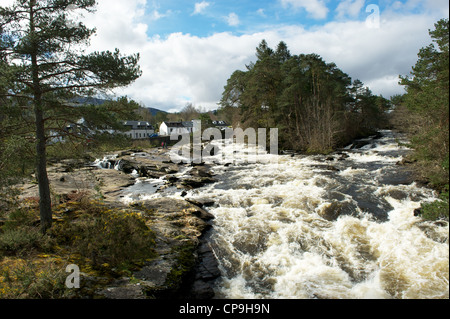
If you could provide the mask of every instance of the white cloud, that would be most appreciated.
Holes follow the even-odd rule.
[[[262,31],[238,35],[226,32],[203,37],[180,33],[174,33],[164,38],[157,36],[149,37],[147,33],[146,16],[141,10],[146,2],[142,0],[99,0],[97,15],[87,18],[88,22],[97,28],[97,36],[93,37],[89,50],[113,50],[117,47],[126,54],[139,52],[141,57],[140,64],[144,75],[129,87],[116,91],[121,95],[126,95],[147,106],[168,110],[181,110],[188,101],[208,109],[215,109],[228,79],[236,69],[245,70],[245,65],[256,59],[255,54],[256,48],[262,39],[266,39],[269,45],[274,49],[280,41],[285,41],[292,54],[315,53],[321,55],[326,62],[335,62],[339,68],[355,79],[360,79],[376,94],[382,94],[386,97],[404,91],[398,84],[398,74],[407,75],[416,61],[418,50],[431,42],[428,31],[441,16],[428,14],[404,16],[394,13],[381,15],[380,29],[368,29],[363,21],[344,21],[332,22],[309,29],[298,26],[272,27]]]
[[[313,18],[318,19],[322,19],[326,18],[329,11],[329,10],[323,0],[280,0],[282,5],[287,8],[288,7],[293,7],[294,9],[298,9],[302,8],[306,10]]]
[[[226,18],[226,20],[229,26],[236,26],[240,24],[240,22],[239,18],[237,14],[233,12],[234,13],[230,13]]]
[[[265,10],[261,8],[257,10],[256,13],[262,17],[266,17]]]
[[[145,10],[146,0],[130,0],[126,1],[116,0],[98,0],[96,13],[92,14],[85,14],[85,23],[90,27],[95,27],[97,31],[96,35],[91,40],[91,44],[90,49],[103,50],[113,50],[117,48],[126,53],[131,53],[133,49],[146,42],[148,26],[145,22]]]
[[[155,21],[156,21],[162,18],[168,17],[172,12],[171,10],[167,10],[165,13],[161,13],[156,9],[152,11],[149,16],[150,20]]]
[[[340,69],[347,73],[354,79],[359,78],[376,94],[382,94],[387,97],[394,94],[403,92],[403,88],[398,85],[398,75],[407,74],[416,61],[418,50],[429,43],[428,30],[434,22],[427,18],[411,17],[382,22],[380,29],[368,29],[363,22],[334,22],[312,31],[296,26],[278,28],[252,34],[239,36],[228,33],[218,33],[211,36],[202,38],[180,33],[170,35],[167,39],[154,38],[148,41],[142,54],[143,76],[133,87],[131,95],[151,106],[157,106],[167,109],[182,108],[187,101],[186,96],[195,104],[211,109],[216,108],[227,80],[235,69],[245,69],[245,65],[255,60],[255,48],[262,39],[266,39],[269,45],[274,48],[281,40],[285,41],[293,54],[308,53],[318,53],[327,62],[335,62]]]
[[[341,1],[336,9],[338,19],[339,18],[348,17],[353,18],[357,18],[361,11],[365,3],[365,0],[344,0],[346,1]]]
[[[8,7],[14,4],[15,0],[2,0],[0,6],[7,7]]]
[[[449,16],[449,4],[448,0],[408,0],[404,2],[396,1],[388,6],[385,10],[385,14],[390,14],[393,12],[399,13],[401,14],[407,12],[419,11],[423,14],[434,15],[440,16],[441,18]]]
[[[205,11],[206,8],[210,6],[210,3],[205,1],[201,1],[203,2],[195,3],[195,8],[193,13],[192,14],[192,15],[201,14]]]

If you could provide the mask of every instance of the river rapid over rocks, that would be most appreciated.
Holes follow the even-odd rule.
[[[447,221],[429,222],[413,214],[422,203],[436,200],[436,194],[431,190],[415,182],[412,174],[402,161],[412,151],[402,144],[404,137],[391,131],[381,131],[378,136],[360,140],[330,155],[302,155],[288,152],[284,155],[263,154],[258,156],[270,158],[276,155],[277,161],[247,163],[244,147],[221,148],[223,153],[234,152],[234,163],[212,165],[211,170],[216,181],[187,191],[173,188],[147,194],[141,191],[156,181],[151,179],[134,186],[135,193],[128,193],[121,201],[129,202],[134,199],[145,200],[161,197],[186,198],[199,202],[209,202],[208,209],[214,217],[209,242],[218,261],[221,277],[215,288],[216,298],[391,298],[405,299],[449,297],[449,225]]]

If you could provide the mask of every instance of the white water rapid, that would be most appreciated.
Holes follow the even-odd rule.
[[[218,259],[222,276],[216,287],[217,298],[387,298],[410,299],[433,298],[449,298],[449,222],[427,222],[414,215],[414,210],[420,207],[422,202],[435,200],[435,194],[429,189],[415,185],[405,167],[396,165],[410,150],[398,144],[400,136],[388,131],[381,131],[382,138],[365,140],[365,145],[354,148],[350,146],[329,156],[278,155],[278,163],[273,162],[250,164],[245,162],[245,154],[234,154],[241,160],[232,165],[214,165],[213,170],[219,182],[188,192],[188,198],[211,198],[216,204],[208,209],[215,217],[211,238],[211,244]],[[174,190],[173,194],[153,194],[146,197],[171,196],[180,198],[180,190]],[[225,148],[222,152],[237,152]],[[260,155],[270,157],[275,155]]]

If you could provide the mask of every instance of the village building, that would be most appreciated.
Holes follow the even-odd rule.
[[[189,121],[185,122],[181,121],[179,122],[164,122],[160,125],[159,134],[162,136],[168,136],[174,134],[182,135],[185,134],[190,134],[194,132],[194,125],[193,121]]]
[[[212,121],[212,124],[217,128],[221,130],[225,130],[224,129],[229,127],[229,125],[224,121]]]
[[[132,139],[146,139],[150,137],[151,135],[155,133],[154,127],[148,122],[144,121],[127,121],[123,123],[127,130],[123,133]]]

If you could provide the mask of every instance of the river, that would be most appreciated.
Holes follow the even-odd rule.
[[[410,172],[403,166],[397,164],[411,151],[402,144],[403,136],[389,131],[381,131],[381,137],[366,139],[330,155],[276,155],[264,154],[259,156],[277,160],[251,164],[245,161],[245,148],[222,149],[233,153],[237,159],[233,165],[215,165],[212,169],[218,182],[188,192],[188,197],[195,199],[210,198],[216,203],[208,209],[215,217],[210,243],[218,260],[222,276],[216,286],[217,298],[263,298],[267,299],[288,298],[305,299],[318,298],[391,298],[402,299],[449,298],[449,223],[444,221],[430,222],[414,216],[414,212],[422,203],[436,199],[432,190],[418,185],[412,180]],[[172,193],[151,193],[147,198],[162,196],[180,197],[180,190],[172,190]]]

